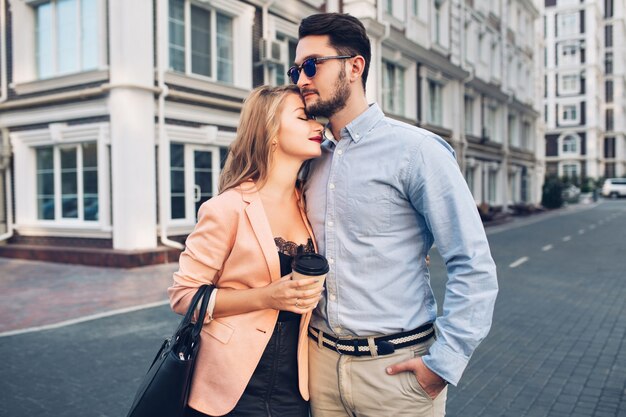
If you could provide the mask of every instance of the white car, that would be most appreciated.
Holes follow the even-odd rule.
[[[615,198],[620,197],[626,197],[626,178],[610,178],[605,180],[602,189],[602,195],[605,197]]]

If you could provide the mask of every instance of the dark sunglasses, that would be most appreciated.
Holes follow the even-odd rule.
[[[309,78],[315,77],[316,72],[316,66],[318,62],[323,61],[334,59],[347,59],[355,57],[356,55],[349,56],[347,55],[342,55],[340,56],[333,56],[321,57],[309,58],[303,61],[303,63],[299,66],[295,65],[289,68],[287,74],[290,79],[292,83],[297,84],[300,76],[300,71],[303,70],[305,75]]]

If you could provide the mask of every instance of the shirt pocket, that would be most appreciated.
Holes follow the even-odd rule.
[[[381,183],[369,182],[365,187],[351,190],[348,200],[349,211],[348,216],[351,232],[358,236],[369,236],[379,234],[388,230],[390,226],[391,210],[391,186]]]

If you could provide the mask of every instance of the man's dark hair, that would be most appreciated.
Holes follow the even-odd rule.
[[[371,57],[371,50],[370,41],[367,35],[364,25],[356,18],[348,14],[332,13],[322,13],[309,16],[303,19],[299,27],[299,38],[301,39],[307,36],[324,35],[328,35],[330,44],[341,55],[359,55],[363,57],[365,61],[365,65],[362,75],[362,82],[364,90],[366,85]]]

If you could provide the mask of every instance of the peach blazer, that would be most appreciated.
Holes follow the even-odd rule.
[[[250,181],[208,200],[200,207],[197,225],[186,241],[186,249],[180,256],[179,269],[174,275],[174,285],[168,289],[171,307],[177,313],[184,314],[196,289],[202,284],[212,282],[219,288],[245,289],[265,286],[281,277],[279,259],[272,232],[254,182]],[[278,310],[269,309],[205,321],[188,403],[193,408],[206,414],[220,416],[232,410],[243,393],[273,332],[278,316]],[[304,399],[309,400],[307,330],[311,312],[301,318],[298,351],[299,390]],[[302,206],[301,214],[310,235],[313,235]]]

